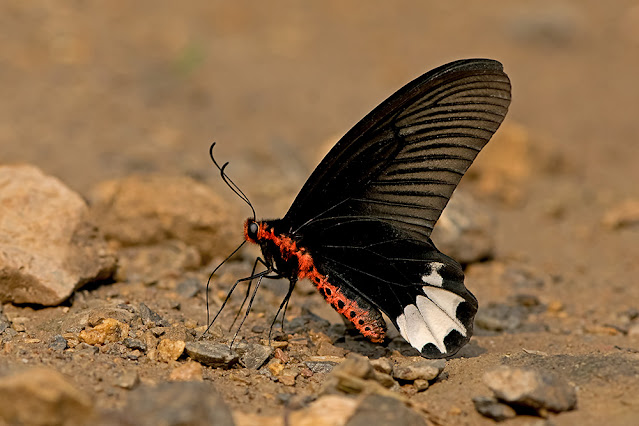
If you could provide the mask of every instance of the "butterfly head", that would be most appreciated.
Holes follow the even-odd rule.
[[[244,236],[246,241],[257,244],[260,238],[260,224],[254,218],[250,218],[246,220],[244,228]]]

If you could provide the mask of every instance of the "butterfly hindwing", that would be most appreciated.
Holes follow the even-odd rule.
[[[333,224],[325,236],[324,245],[313,254],[320,269],[334,285],[345,287],[355,292],[389,317],[406,340],[426,357],[437,358],[451,356],[468,341],[472,334],[473,318],[477,309],[477,300],[463,285],[464,276],[459,264],[438,251],[429,239],[422,241],[399,236],[383,222],[369,221],[356,224]]]

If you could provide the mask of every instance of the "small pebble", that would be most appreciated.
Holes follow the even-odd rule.
[[[174,361],[180,357],[184,351],[186,345],[184,341],[180,340],[162,339],[159,343],[157,347],[158,355],[158,360],[165,362]]]
[[[407,381],[414,381],[420,379],[431,381],[437,378],[446,366],[445,360],[431,360],[415,357],[410,357],[400,363],[393,368],[393,376],[395,379]]]
[[[59,335],[55,335],[52,339],[48,346],[51,350],[61,351],[65,350],[68,346],[67,341],[63,336]]]
[[[190,342],[186,343],[185,349],[188,356],[197,361],[205,365],[215,368],[229,368],[239,360],[238,354],[231,350],[228,346],[224,344],[203,341],[199,342]]]
[[[513,408],[503,403],[499,402],[493,397],[478,396],[473,398],[473,402],[477,411],[482,415],[497,421],[502,421],[516,416],[517,414]]]

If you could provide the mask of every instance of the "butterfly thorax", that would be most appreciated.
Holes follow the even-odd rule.
[[[311,254],[307,248],[300,245],[293,235],[280,230],[277,221],[256,221],[249,219],[245,222],[244,231],[245,239],[249,242],[259,245],[267,266],[280,276],[294,283],[299,280],[308,279],[315,285],[320,293],[331,306],[351,322],[365,337],[374,342],[383,342],[386,330],[386,324],[378,310],[361,297],[330,282],[330,278],[318,270]]]

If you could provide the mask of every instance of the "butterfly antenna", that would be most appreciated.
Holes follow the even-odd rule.
[[[255,210],[250,201],[246,195],[228,176],[225,172],[225,168],[228,166],[229,162],[227,162],[221,166],[219,164],[215,159],[213,153],[213,149],[216,143],[214,142],[210,147],[209,153],[211,159],[215,165],[219,170],[221,174],[222,179],[233,192],[249,206],[252,212],[254,221],[256,218],[256,214]]]

